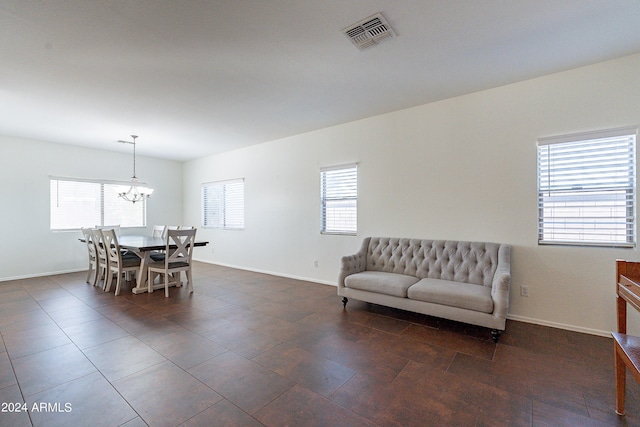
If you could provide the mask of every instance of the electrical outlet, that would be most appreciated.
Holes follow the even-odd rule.
[[[318,260],[314,260],[313,262],[313,266],[316,267],[318,267],[319,263],[318,264]]]
[[[520,286],[520,293],[522,297],[528,297],[529,295],[529,290],[528,286]]]

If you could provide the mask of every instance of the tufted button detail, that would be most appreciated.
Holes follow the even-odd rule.
[[[438,240],[404,239],[392,238],[371,238],[366,254],[365,267],[368,270],[393,272],[415,276],[419,278],[433,278],[457,280],[489,286],[496,269],[498,260],[497,253],[499,245],[474,242],[462,242]]]

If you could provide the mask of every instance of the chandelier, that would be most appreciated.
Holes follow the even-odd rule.
[[[137,135],[131,135],[133,142],[129,141],[119,140],[120,143],[133,144],[133,174],[130,183],[130,188],[125,192],[118,193],[119,196],[125,200],[135,203],[139,201],[144,200],[150,197],[154,190],[154,189],[146,187],[143,183],[139,183],[136,174],[136,141]]]

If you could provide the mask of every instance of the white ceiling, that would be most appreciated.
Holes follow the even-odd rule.
[[[176,160],[187,160],[393,111],[640,52],[640,0],[191,0],[0,0],[0,134],[127,152],[132,148],[115,142],[139,134],[137,153]],[[341,32],[344,28],[380,11],[398,36],[361,52]]]

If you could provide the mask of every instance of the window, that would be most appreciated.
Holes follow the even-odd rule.
[[[75,180],[63,178],[50,178],[50,230],[76,230],[83,227],[90,227],[106,225],[119,225],[123,227],[146,227],[146,200],[134,204],[118,197],[118,193],[126,191],[129,185],[125,184],[96,181]]]
[[[208,228],[234,229],[239,230],[244,229],[244,179],[237,179],[233,180],[203,184],[202,189],[202,223],[203,227]]]
[[[636,129],[627,128],[583,134],[538,139],[538,244],[574,244],[619,247],[632,247],[635,243],[635,153]]]
[[[357,234],[357,165],[351,165],[339,167],[321,169],[321,233],[332,234],[349,234],[353,235]]]

